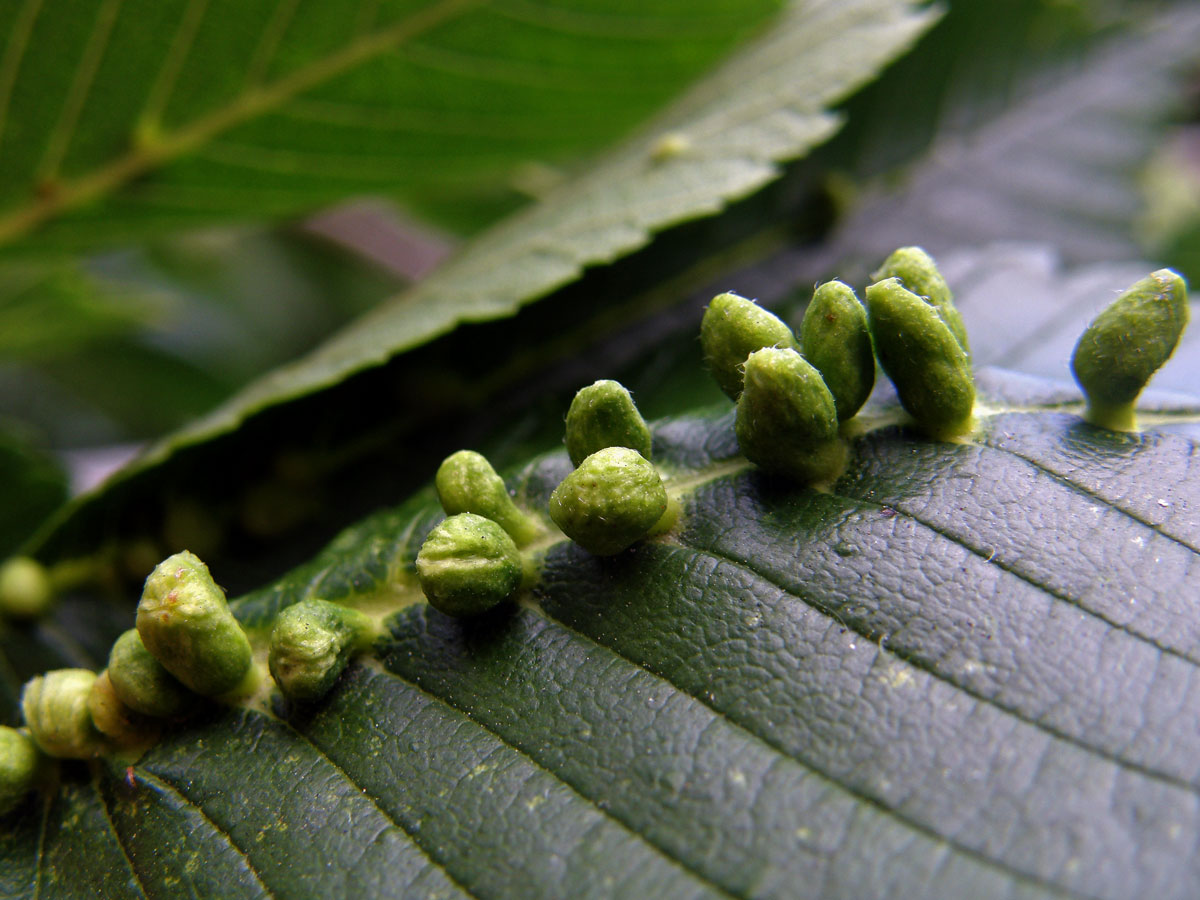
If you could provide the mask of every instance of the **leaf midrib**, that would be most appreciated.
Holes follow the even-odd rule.
[[[476,7],[487,4],[488,0],[439,0],[434,5],[415,12],[377,33],[358,37],[338,51],[282,77],[270,84],[245,91],[232,102],[172,132],[158,134],[144,140],[124,155],[89,173],[55,185],[52,191],[0,216],[0,246],[13,242],[57,215],[95,200],[136,178],[201,146],[216,136],[239,124],[276,108],[288,100],[380,54],[390,50]],[[155,122],[142,122],[138,127],[151,134]]]

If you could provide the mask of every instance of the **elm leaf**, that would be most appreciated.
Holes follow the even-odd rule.
[[[393,605],[377,654],[352,665],[330,696],[312,708],[290,710],[280,701],[222,711],[172,731],[137,763],[64,764],[58,790],[30,797],[0,828],[0,872],[12,894],[53,887],[64,893],[139,896],[175,889],[220,896],[832,897],[1189,897],[1200,871],[1193,849],[1200,837],[1200,616],[1189,588],[1200,574],[1200,483],[1195,440],[1172,429],[1200,421],[1200,402],[1160,397],[1151,430],[1132,436],[1085,424],[1077,391],[992,368],[979,374],[983,428],[968,440],[936,443],[909,429],[886,397],[868,404],[846,473],[826,492],[803,488],[755,469],[738,453],[729,404],[654,424],[654,457],[684,501],[681,527],[614,557],[594,557],[562,538],[549,543],[538,579],[519,604],[465,622],[439,614],[414,594],[413,562],[424,536],[442,518],[431,490],[360,522],[284,579],[232,603],[243,624],[260,636],[280,609],[310,595],[376,610]],[[544,514],[549,494],[572,466],[561,450],[508,474],[518,502]]]

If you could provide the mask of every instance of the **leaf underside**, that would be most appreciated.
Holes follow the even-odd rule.
[[[603,162],[532,208],[497,226],[416,288],[391,299],[306,357],[254,383],[207,416],[151,448],[140,465],[149,467],[179,449],[230,431],[251,414],[328,387],[465,323],[509,317],[527,304],[578,278],[586,266],[609,263],[647,244],[653,233],[676,223],[717,213],[728,201],[745,196],[779,175],[778,163],[798,156],[833,133],[839,120],[827,109],[907,48],[934,19],[933,13],[914,11],[909,0],[826,1],[792,5],[769,34],[718,71]],[[658,150],[665,135],[683,140],[681,152],[664,155]]]
[[[77,251],[210,224],[293,216],[351,196],[384,195],[461,229],[472,230],[521,200],[511,174],[520,164],[560,162],[618,138],[778,10],[777,0],[755,0],[732,7],[726,2],[613,4],[524,0],[376,0],[355,4],[281,2],[249,4],[223,0],[16,0],[0,10],[0,241],[22,253]]]
[[[980,378],[990,413],[979,436],[965,444],[932,443],[883,418],[855,441],[851,469],[826,493],[767,478],[738,457],[728,409],[658,423],[655,458],[676,483],[688,483],[683,527],[615,558],[595,558],[566,542],[550,547],[537,587],[516,606],[464,624],[416,602],[394,614],[377,658],[353,666],[330,697],[310,710],[230,710],[173,732],[129,770],[114,762],[64,765],[61,789],[31,797],[0,831],[0,892],[14,896],[196,896],[1051,897],[1187,897],[1200,875],[1200,616],[1187,589],[1200,571],[1200,495],[1195,442],[1172,432],[1120,435],[1084,425],[1074,409],[1037,406],[1066,392],[992,370]],[[417,548],[440,514],[427,494],[352,528],[304,568],[234,605],[247,626],[265,626],[279,608],[311,594],[346,602],[377,599],[388,583],[408,585]],[[538,511],[570,465],[562,453],[537,459],[514,479],[519,500]],[[1195,422],[1198,407],[1164,409],[1162,421]]]

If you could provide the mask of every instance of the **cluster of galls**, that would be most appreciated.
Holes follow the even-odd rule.
[[[850,286],[835,280],[816,288],[803,320],[798,338],[782,320],[743,297],[728,292],[713,299],[702,322],[701,339],[707,365],[722,389],[737,403],[735,432],[744,455],[762,468],[806,483],[833,480],[845,466],[846,450],[838,426],[858,413],[874,386],[876,356],[895,385],[902,404],[924,430],[941,438],[962,433],[970,429],[975,395],[966,332],[947,285],[931,258],[918,247],[897,249],[874,275],[876,282],[866,289],[866,309]]]
[[[745,298],[726,293],[713,299],[701,324],[705,360],[721,388],[737,403],[735,432],[744,455],[762,468],[807,483],[834,480],[844,467],[847,453],[838,426],[856,414],[873,388],[876,358],[895,386],[900,402],[919,428],[936,438],[952,438],[972,430],[975,394],[968,337],[947,284],[930,256],[919,247],[906,247],[889,256],[866,291],[865,309],[849,286],[834,280],[818,287],[803,319],[799,340],[784,322]],[[1178,274],[1164,268],[1132,285],[1083,332],[1072,357],[1072,371],[1087,399],[1085,419],[1103,428],[1135,430],[1134,403],[1152,375],[1174,352],[1188,319],[1186,284]]]
[[[677,508],[651,460],[651,433],[627,390],[616,381],[602,380],[577,392],[566,418],[566,446],[575,467],[549,498],[549,516],[564,534],[595,555],[615,555],[641,539],[670,528]],[[482,455],[464,449],[445,459],[434,482],[447,518],[429,534],[415,561],[421,587],[432,606],[452,616],[476,615],[512,598],[531,573],[521,551],[544,532],[534,517],[518,509],[501,478]]]
[[[856,415],[874,388],[877,359],[917,427],[936,438],[952,438],[969,432],[974,424],[975,391],[967,333],[948,286],[932,258],[920,247],[905,247],[890,254],[865,291],[865,307],[850,286],[835,280],[817,287],[797,335],[781,319],[747,299],[728,292],[713,298],[700,325],[705,362],[721,388],[736,402],[735,434],[746,459],[766,470],[806,484],[832,481],[846,468],[847,450],[840,425]],[[651,436],[628,391],[615,381],[599,381],[577,393],[566,419],[566,444],[574,469],[552,493],[549,516],[565,535],[595,555],[612,555],[672,527],[678,515],[678,501],[671,498],[651,458]],[[473,616],[514,597],[533,574],[523,551],[543,533],[536,517],[517,508],[499,475],[481,454],[463,450],[446,459],[437,473],[436,488],[448,518],[432,531],[415,560],[420,584],[431,605],[453,616]],[[1171,355],[1187,319],[1186,290],[1178,275],[1163,269],[1131,287],[1081,337],[1071,365],[1089,400],[1087,418],[1106,427],[1132,427],[1132,405],[1152,373]]]
[[[836,280],[817,287],[798,338],[781,319],[732,292],[714,297],[702,321],[701,338],[706,362],[721,388],[737,403],[735,431],[745,457],[761,467],[805,483],[833,480],[845,466],[847,452],[838,428],[863,406],[875,383],[875,359],[894,383],[901,403],[921,429],[939,438],[970,431],[975,394],[966,332],[943,277],[925,251],[911,246],[892,253],[866,290],[866,308],[850,287]],[[159,723],[185,718],[208,698],[235,702],[254,692],[260,680],[248,640],[202,561],[186,550],[163,561],[147,579],[135,626],[114,643],[106,669],[99,674],[79,669],[52,671],[29,681],[23,693],[24,730],[0,726],[0,815],[12,809],[33,785],[44,756],[85,758],[123,748],[141,749],[155,739]],[[651,459],[651,434],[627,390],[615,381],[599,381],[577,393],[566,419],[566,445],[574,468],[549,499],[550,517],[565,535],[595,555],[612,555],[673,526],[679,511]],[[416,559],[417,576],[430,605],[453,616],[476,615],[514,597],[534,573],[522,552],[548,533],[537,518],[519,509],[489,462],[477,452],[461,451],[445,459],[436,476],[437,493],[448,517],[430,532]],[[1089,326],[1076,346],[1070,367],[1087,398],[1086,419],[1103,428],[1133,430],[1136,397],[1177,346],[1188,318],[1185,282],[1171,270],[1160,270],[1131,286]],[[368,649],[378,632],[362,612],[312,598],[289,607],[278,615],[269,643],[269,669],[280,690],[293,701],[312,702],[327,693],[353,656]],[[18,557],[0,567],[0,612],[17,618],[38,614],[51,602],[52,580],[36,562]]]
[[[155,741],[164,723],[182,721],[211,702],[237,702],[256,692],[261,680],[248,637],[230,610],[224,592],[213,580],[204,562],[185,550],[162,561],[148,577],[137,610],[136,627],[121,634],[112,647],[106,668],[98,674],[86,669],[53,670],[28,681],[22,693],[23,730],[0,726],[0,815],[10,810],[34,784],[44,757],[83,759],[124,750],[139,753]],[[366,649],[375,633],[371,622],[362,613],[319,600],[304,600],[281,612],[270,637],[269,670],[283,693],[294,700],[311,702],[331,688],[353,654]]]

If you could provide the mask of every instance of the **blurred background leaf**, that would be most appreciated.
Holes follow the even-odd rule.
[[[1200,13],[1193,5],[1179,5],[1151,15],[1145,6],[1119,28],[1099,27],[1090,42],[1082,45],[1071,28],[1061,38],[1061,52],[1035,66],[1013,67],[1002,80],[985,68],[972,78],[949,80],[939,118],[920,154],[864,184],[858,179],[852,188],[862,190],[840,229],[859,250],[878,257],[905,243],[919,243],[935,254],[998,239],[1050,243],[1070,262],[1091,262],[1153,249],[1141,221],[1146,205],[1139,174],[1163,141],[1168,124],[1188,114],[1187,87],[1197,69]],[[863,159],[864,170],[876,167],[881,148],[890,146],[876,110],[890,108],[881,96],[857,97],[863,129],[850,129],[846,144],[828,150]],[[920,50],[897,65],[904,66],[924,58]],[[889,79],[874,87],[879,93],[897,82]],[[982,84],[995,79],[990,98]],[[897,181],[906,187],[902,197],[896,196]],[[929,107],[916,104],[904,108],[919,112]],[[981,9],[975,23],[984,26]]]
[[[698,0],[684,5],[656,0],[575,0],[555,3],[524,0],[379,0],[361,3],[284,2],[263,4],[218,0],[28,0],[4,5],[0,33],[10,35],[0,63],[0,239],[12,252],[91,248],[214,223],[293,217],[353,195],[385,196],[463,231],[473,231],[523,201],[512,175],[522,163],[562,164],[623,134],[770,17],[780,0]]]
[[[67,494],[67,481],[65,472],[48,454],[35,448],[17,429],[0,426],[0,483],[4,488],[3,501],[0,505],[0,560],[14,552],[27,537],[33,528],[65,501]]]
[[[145,440],[191,420],[255,375],[307,350],[341,324],[427,271],[455,242],[431,219],[465,232],[477,230],[563,177],[560,169],[621,135],[778,12],[782,0],[704,0],[696,4],[596,2],[551,4],[465,1],[244,4],[219,0],[24,0],[0,6],[0,411],[29,421],[46,441],[63,448]],[[301,226],[284,224],[355,195],[383,198],[414,213],[342,211]],[[416,247],[427,259],[406,265],[404,253]]]

